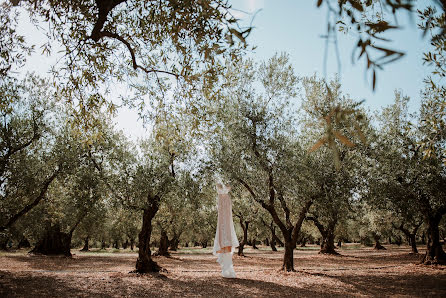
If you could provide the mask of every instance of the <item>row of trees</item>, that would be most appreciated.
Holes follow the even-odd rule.
[[[130,244],[137,241],[139,255],[135,266],[138,273],[155,271],[160,269],[151,258],[152,231],[159,231],[164,249],[170,237],[174,250],[183,236],[206,245],[212,238],[215,218],[213,181],[216,173],[233,184],[237,219],[244,234],[241,249],[247,244],[249,227],[271,232],[270,242],[284,242],[284,270],[293,270],[293,252],[308,226],[318,228],[323,252],[333,252],[335,235],[347,238],[366,229],[378,241],[383,234],[383,222],[389,222],[413,239],[422,220],[427,236],[426,263],[445,261],[439,230],[445,210],[445,96],[441,79],[444,75],[444,2],[439,15],[433,7],[420,12],[421,28],[431,34],[432,50],[426,53],[425,62],[434,66],[433,77],[427,79],[420,111],[417,115],[408,115],[407,100],[401,92],[396,93],[394,103],[376,115],[362,109],[359,104],[341,92],[341,85],[335,80],[329,83],[316,77],[300,78],[295,75],[286,55],[278,55],[261,64],[239,58],[246,48],[246,37],[252,28],[240,28],[227,1],[158,1],[104,0],[71,2],[36,0],[2,2],[0,16],[5,25],[0,30],[1,153],[0,166],[0,229],[3,244],[10,238],[32,240],[35,252],[70,254],[70,244],[75,233],[87,243],[92,238],[105,244],[109,238],[116,242],[124,233]],[[346,15],[353,27],[358,25],[360,58],[365,56],[375,84],[375,70],[403,54],[376,45],[372,40],[382,40],[379,34],[393,28],[383,15],[369,18],[367,11],[380,4],[393,10],[414,10],[411,1],[351,1],[317,1],[341,17]],[[27,10],[32,23],[49,25],[39,27],[49,39],[41,47],[46,54],[62,53],[52,71],[51,82],[32,75],[21,81],[14,73],[34,49],[17,31],[19,9]],[[124,103],[137,108],[153,129],[147,139],[134,143],[115,130],[108,116],[117,108],[109,92],[124,84],[130,86]],[[384,54],[384,58],[372,58],[372,48]]]
[[[274,250],[275,243],[284,243],[284,270],[294,270],[293,253],[298,242],[303,243],[310,236],[320,238],[321,252],[335,253],[335,239],[354,240],[373,238],[379,248],[379,239],[396,230],[403,232],[415,249],[417,232],[423,223],[427,242],[426,262],[443,262],[445,257],[440,240],[440,228],[446,209],[445,165],[440,150],[428,157],[423,155],[420,143],[429,127],[422,120],[425,114],[434,115],[429,109],[432,97],[425,96],[418,115],[408,115],[408,98],[396,91],[394,103],[375,114],[363,110],[347,95],[342,93],[340,84],[335,80],[327,84],[316,76],[300,78],[295,75],[286,55],[281,54],[259,64],[249,60],[226,64],[225,74],[219,82],[217,98],[203,105],[205,118],[196,128],[196,115],[183,106],[159,105],[151,136],[134,144],[114,128],[109,119],[103,118],[98,126],[88,134],[74,128],[69,120],[69,109],[55,101],[47,83],[34,77],[23,82],[13,80],[2,86],[3,96],[16,99],[3,111],[2,132],[2,175],[1,228],[3,245],[12,238],[19,242],[26,238],[35,245],[33,251],[47,254],[62,253],[69,255],[73,234],[84,241],[84,249],[92,239],[102,243],[119,242],[127,246],[137,245],[139,253],[136,268],[138,272],[157,271],[159,267],[151,258],[152,230],[161,235],[159,254],[167,254],[167,244],[173,249],[186,242],[205,246],[212,243],[216,219],[214,181],[216,175],[222,176],[233,185],[235,223],[240,223],[240,255],[245,244],[267,239]],[[445,139],[439,139],[435,146],[443,149]]]

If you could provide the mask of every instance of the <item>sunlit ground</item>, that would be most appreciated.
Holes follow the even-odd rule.
[[[234,256],[234,266],[237,273],[237,279],[225,279],[221,277],[218,265],[210,252],[212,248],[185,248],[173,253],[171,258],[159,257],[154,258],[166,271],[161,274],[147,275],[140,275],[129,273],[134,267],[137,254],[128,250],[94,251],[83,253],[73,249],[73,258],[36,256],[29,255],[24,251],[7,252],[0,255],[0,297],[29,296],[173,296],[246,297],[272,296],[276,297],[293,296],[381,296],[394,295],[417,296],[446,296],[446,266],[426,266],[417,264],[421,255],[409,254],[410,250],[407,246],[389,246],[387,251],[376,251],[356,245],[349,245],[339,250],[342,256],[327,256],[318,254],[318,246],[309,246],[295,251],[295,266],[296,272],[284,273],[279,270],[283,252],[273,252],[267,247],[262,247],[258,250],[246,248],[246,257]]]

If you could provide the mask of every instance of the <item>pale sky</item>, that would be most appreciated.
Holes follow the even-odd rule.
[[[325,7],[316,8],[317,0],[230,0],[234,7],[251,13],[261,9],[255,17],[253,24],[255,28],[248,39],[249,43],[258,46],[253,56],[257,59],[267,59],[277,52],[288,52],[297,75],[302,76],[316,74],[323,76],[325,40],[319,36],[326,34],[327,23],[326,18],[327,12]],[[359,100],[365,99],[365,105],[375,110],[392,102],[395,89],[401,89],[405,95],[411,96],[412,103],[411,108],[414,112],[419,107],[420,91],[423,87],[423,80],[429,72],[426,66],[422,66],[422,54],[429,43],[428,39],[423,39],[421,31],[416,26],[417,17],[414,13],[412,20],[408,19],[408,13],[400,14],[398,20],[403,30],[396,30],[385,35],[394,41],[387,47],[405,52],[405,56],[400,60],[385,66],[383,71],[377,72],[377,84],[375,92],[371,91],[371,73],[366,74],[365,61],[357,61],[353,66],[352,61],[352,51],[357,41],[356,36],[337,33],[341,63],[341,72],[339,73],[344,92]],[[339,72],[334,46],[330,45],[328,53],[327,74],[329,79]],[[432,1],[418,1],[420,7]],[[241,17],[242,13],[236,14]]]
[[[230,0],[234,8],[247,12],[233,11],[236,16],[247,20],[248,24],[251,20],[252,14],[261,9],[257,14],[253,23],[254,28],[247,40],[249,44],[257,46],[257,50],[249,55],[258,61],[268,59],[278,52],[288,52],[297,76],[308,76],[314,74],[323,75],[325,40],[319,37],[326,33],[326,8],[316,8],[316,0]],[[378,71],[376,91],[372,92],[370,74],[366,74],[364,60],[352,64],[352,51],[357,40],[354,36],[338,33],[340,56],[342,66],[339,74],[344,92],[350,94],[353,99],[361,100],[365,99],[364,106],[374,110],[392,102],[395,89],[401,89],[404,94],[411,97],[411,111],[415,111],[419,108],[420,91],[423,87],[423,80],[429,72],[428,68],[422,65],[422,55],[429,43],[422,35],[416,26],[417,18],[415,14],[411,22],[405,13],[399,17],[400,25],[405,28],[386,35],[394,41],[389,47],[403,51],[407,54],[400,60],[385,66],[384,71]],[[143,137],[147,134],[135,112],[124,108],[120,112],[115,121],[118,127],[133,138]],[[41,56],[39,50],[28,62],[25,69],[43,74],[56,59],[55,57],[46,58]],[[40,45],[43,36],[25,20],[22,27],[23,33],[30,41]],[[332,78],[339,71],[334,47],[330,46],[328,53],[327,74],[328,78]],[[423,5],[431,1],[417,1],[418,5]]]

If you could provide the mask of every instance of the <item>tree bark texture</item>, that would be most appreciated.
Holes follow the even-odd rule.
[[[239,216],[240,222],[243,232],[243,240],[239,243],[238,252],[238,256],[244,256],[244,246],[247,244],[248,240],[248,233],[249,221],[244,221],[242,216]]]
[[[442,217],[441,213],[437,213],[436,216],[431,216],[427,218],[427,224],[428,228],[427,229],[427,249],[423,261],[424,264],[446,264],[446,254],[444,251],[440,242],[439,224]]]
[[[84,240],[84,244],[83,248],[79,251],[89,251],[89,237],[87,236]]]
[[[282,269],[289,272],[290,271],[295,271],[294,268],[294,260],[293,255],[295,246],[292,242],[290,238],[287,242],[287,240],[285,240],[285,249],[283,261]]]
[[[409,230],[409,228],[405,227],[403,222],[399,227],[396,227],[403,232],[408,240],[410,246],[413,254],[418,254],[418,251],[416,243],[416,235],[418,230],[422,223],[421,221],[420,223],[415,225],[412,230]]]
[[[159,249],[158,250],[156,254],[158,256],[162,256],[169,257],[170,255],[169,251],[168,253],[169,241],[168,236],[165,230],[162,230],[161,232]]]
[[[159,208],[159,197],[156,196],[153,198],[148,197],[149,206],[143,210],[143,218],[141,230],[139,234],[139,245],[138,258],[136,264],[136,272],[140,273],[144,273],[159,272],[161,268],[157,263],[152,260],[151,256],[150,243],[150,239],[152,231],[152,220],[156,214]]]
[[[337,220],[332,220],[326,227],[320,222],[319,221],[317,217],[313,216],[310,216],[306,218],[310,220],[315,224],[315,225],[318,229],[322,237],[321,244],[320,242],[321,248],[319,252],[319,253],[326,254],[338,255],[339,254],[335,249],[334,239],[335,237],[334,233]]]

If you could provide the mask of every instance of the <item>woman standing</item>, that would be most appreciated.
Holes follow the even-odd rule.
[[[224,185],[220,183],[217,183],[218,203],[218,216],[217,227],[214,241],[213,254],[217,256],[217,262],[221,265],[222,271],[222,276],[228,278],[235,278],[236,276],[232,262],[232,255],[236,247],[240,245],[236,235],[233,222],[232,213],[232,203],[229,194],[231,187],[228,185]]]

